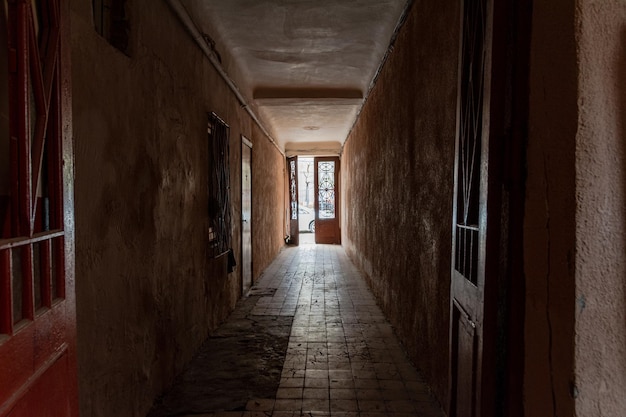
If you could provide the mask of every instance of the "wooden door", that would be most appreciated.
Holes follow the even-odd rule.
[[[241,205],[242,227],[242,251],[242,292],[245,296],[252,286],[252,227],[251,223],[252,219],[252,180],[251,175],[252,143],[242,136],[242,164],[241,168],[242,188],[242,201]]]
[[[528,77],[532,7],[532,0],[464,0],[462,4],[456,149],[451,296],[450,356],[450,416],[488,417],[498,415],[523,416],[523,349],[525,292],[523,281],[523,253],[522,246],[525,192],[524,177],[525,146],[528,127]]]
[[[315,199],[315,242],[319,244],[341,244],[339,221],[340,221],[339,201],[339,157],[318,157],[314,159],[314,183],[315,187],[314,191]]]
[[[525,301],[523,282],[523,255],[521,244],[523,234],[524,170],[524,145],[527,131],[528,77],[530,38],[531,0],[463,0],[462,5],[454,201],[450,339],[451,387],[450,416],[466,417],[487,417],[496,415],[523,416],[522,382],[523,378],[523,312]]]
[[[462,417],[482,416],[481,407],[483,380],[491,371],[494,358],[485,355],[485,339],[492,337],[485,325],[485,313],[491,300],[486,298],[490,283],[486,277],[487,251],[487,235],[494,232],[488,229],[488,216],[498,215],[487,211],[488,201],[490,197],[489,180],[490,168],[488,161],[490,139],[490,80],[492,13],[492,0],[464,0],[461,9],[461,39],[457,117],[456,161],[455,170],[455,192],[453,216],[453,243],[451,295],[451,416]]]
[[[74,283],[72,182],[73,167],[71,143],[71,120],[69,94],[69,74],[66,70],[69,58],[67,22],[69,2],[58,0],[9,0],[6,9],[2,6],[0,29],[7,34],[8,42],[8,67],[6,83],[8,94],[8,133],[4,128],[1,135],[8,134],[10,141],[0,140],[0,152],[10,156],[1,160],[0,175],[9,176],[9,181],[0,181],[9,186],[0,200],[1,225],[0,250],[0,417],[61,416],[77,416],[77,393]]]
[[[289,208],[289,243],[295,245],[299,245],[299,229],[298,196],[298,171],[297,156],[287,158],[288,171],[289,175],[289,199],[290,203]]]

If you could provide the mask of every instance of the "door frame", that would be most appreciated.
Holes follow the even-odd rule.
[[[314,157],[314,170],[315,222],[315,244],[341,244],[341,233],[340,224],[341,220],[340,199],[340,158],[336,156],[329,156],[325,157]],[[335,162],[334,179],[334,211],[335,217],[332,219],[327,219],[320,216],[320,206],[319,173],[318,164],[322,162]]]
[[[253,147],[253,143],[241,134],[242,143],[241,172],[242,189],[241,204],[241,219],[242,223],[241,230],[241,262],[242,266],[241,270],[242,278],[241,276],[242,294],[244,296],[251,287],[253,282],[252,268],[253,264],[253,246],[252,213],[253,209],[252,202],[252,161],[253,155],[252,151]],[[250,179],[250,215],[249,219],[245,219],[244,214],[244,161],[243,154],[245,148],[249,149]],[[246,263],[244,247],[244,223],[249,223],[250,233],[250,247],[249,272],[249,282],[246,284]]]

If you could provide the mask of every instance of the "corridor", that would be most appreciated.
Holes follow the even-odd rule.
[[[0,364],[0,417],[236,417],[271,416],[626,417],[626,0],[381,0],[161,0],[5,0],[0,8]],[[299,247],[287,246],[300,229],[306,230]]]
[[[213,378],[204,388],[190,383],[183,391],[176,384],[150,415],[155,416],[184,415],[188,417],[284,417],[307,416],[358,417],[438,417],[443,415],[437,403],[430,397],[428,388],[417,371],[409,362],[390,325],[379,308],[360,274],[347,257],[341,246],[306,244],[284,249],[262,275],[248,297],[242,300],[226,322],[216,332],[219,337],[226,328],[239,328],[239,340],[246,336],[237,321],[244,318],[257,321],[263,318],[276,321],[274,329],[278,341],[285,319],[294,319],[285,331],[288,341],[281,374],[276,373],[275,395],[263,398],[220,398],[221,410],[214,401],[206,399],[204,409],[199,404],[204,401],[192,397],[212,392],[222,397],[231,392],[254,391],[255,377],[230,375],[239,389],[220,390],[228,382]],[[222,358],[236,356],[238,362],[265,358],[249,358],[254,354],[248,343],[236,342],[232,344],[238,351],[221,352],[212,341],[214,335],[178,381],[193,379],[184,375],[198,374],[198,370],[209,357]],[[268,326],[252,325],[251,332],[263,332]],[[216,372],[207,365],[206,372]]]

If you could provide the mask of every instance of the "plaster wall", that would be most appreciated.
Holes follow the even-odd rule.
[[[342,241],[351,259],[363,270],[374,293],[413,361],[423,373],[440,403],[447,404],[448,389],[451,234],[458,42],[459,3],[451,0],[442,2],[416,1],[385,65],[344,147],[342,157],[342,182],[343,196]]]
[[[282,156],[258,130],[244,110],[164,2],[129,1],[130,57],[120,53],[94,31],[89,0],[72,0],[71,5],[74,139],[75,151],[76,285],[77,307],[80,404],[81,416],[145,416],[155,397],[167,387],[210,332],[230,313],[241,293],[241,269],[226,273],[226,258],[209,259],[207,255],[207,113],[213,111],[230,125],[230,173],[233,250],[240,265],[241,134],[253,140],[254,265],[267,265],[282,246],[282,211],[275,209],[276,195],[282,195]]]
[[[576,257],[574,266],[576,275],[575,332],[575,380],[571,394],[574,399],[576,416],[617,416],[626,414],[626,163],[626,2],[617,0],[578,0],[576,21],[579,67],[578,128],[575,145],[576,159]]]
[[[626,408],[624,393],[626,386],[626,263],[624,255],[626,251],[626,172],[624,168],[626,149],[624,144],[626,97],[624,93],[626,81],[626,7],[622,1],[574,1],[534,2],[530,82],[530,132],[527,151],[528,165],[524,251],[526,276],[525,413],[529,416],[575,415],[580,416],[621,416]]]
[[[254,124],[253,134],[256,139],[252,151],[252,183],[253,201],[252,205],[253,237],[253,280],[257,279],[277,254],[278,248],[284,247],[285,225],[285,211],[286,203],[284,195],[287,185],[285,175],[285,158],[272,143],[265,139],[260,129]]]

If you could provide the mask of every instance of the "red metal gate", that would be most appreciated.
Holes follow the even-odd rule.
[[[10,190],[0,201],[1,226],[0,248],[0,416],[77,416],[76,358],[75,347],[75,310],[73,278],[73,213],[71,201],[72,169],[68,80],[64,63],[69,62],[69,51],[62,50],[67,34],[62,23],[67,15],[67,2],[59,0],[8,0],[5,19],[7,31],[8,49],[9,146],[0,152],[9,152],[8,165],[2,172],[10,172]]]

